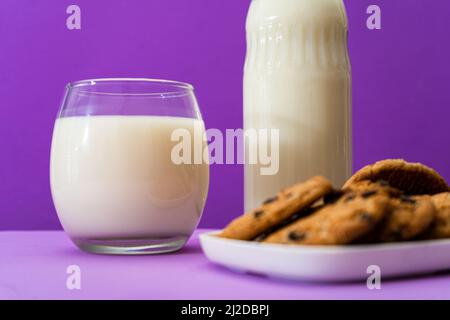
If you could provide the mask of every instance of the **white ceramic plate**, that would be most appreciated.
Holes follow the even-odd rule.
[[[295,280],[318,281],[344,281],[368,279],[367,267],[374,265],[380,268],[382,278],[413,275],[446,270],[450,270],[450,239],[385,244],[342,246],[294,246],[271,244],[225,239],[217,237],[215,232],[200,234],[201,246],[208,259],[216,263],[237,271],[255,273],[273,277]]]

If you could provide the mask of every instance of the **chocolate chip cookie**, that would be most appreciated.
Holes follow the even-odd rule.
[[[384,220],[380,225],[374,236],[374,242],[394,242],[411,240],[419,236],[428,230],[435,219],[436,213],[436,209],[432,201],[430,196],[400,196],[402,197],[390,199],[389,211]]]
[[[387,159],[365,167],[361,169],[357,172],[345,183],[344,188],[348,188],[354,183],[367,180],[372,182],[382,180],[387,182],[391,186],[400,190],[409,195],[435,194],[443,192],[449,192],[450,189],[443,177],[439,175],[436,171],[420,163],[410,163],[400,159]]]
[[[301,219],[267,237],[263,242],[268,243],[314,245],[339,245],[348,244],[370,232],[380,223],[388,211],[389,197],[386,195],[377,191],[356,191],[347,193],[334,203],[326,205],[315,213],[307,217]]]
[[[435,219],[428,233],[426,238],[431,239],[437,239],[450,238],[450,193],[446,192],[432,196],[431,198],[437,210],[436,214]]]
[[[233,220],[222,232],[219,236],[226,238],[244,240],[251,240],[268,230],[276,226],[295,214],[309,207],[317,201],[332,191],[332,184],[322,176],[316,176],[302,183],[295,185],[280,192],[276,197],[268,199],[259,207]]]

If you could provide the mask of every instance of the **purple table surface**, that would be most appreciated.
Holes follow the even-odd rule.
[[[79,251],[62,231],[12,231],[0,232],[0,299],[195,299],[299,299],[450,299],[450,274],[440,274],[411,278],[383,281],[380,290],[369,290],[364,282],[357,283],[323,284],[275,280],[256,275],[240,274],[213,264],[206,259],[201,250],[198,239],[198,234],[207,230],[198,230],[193,236],[186,247],[178,253],[152,256],[107,256],[87,254]],[[78,265],[81,270],[81,290],[66,289],[67,269],[69,265]]]

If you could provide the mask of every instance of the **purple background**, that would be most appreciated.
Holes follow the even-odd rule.
[[[207,126],[221,129],[242,127],[242,73],[245,50],[245,33],[244,26],[249,0],[95,0],[39,0],[2,0],[0,6],[0,115],[2,122],[0,129],[0,229],[51,229],[60,228],[52,203],[49,186],[49,156],[52,127],[66,83],[72,80],[101,77],[150,77],[186,81],[195,84],[201,109]],[[349,18],[349,45],[353,70],[354,162],[355,168],[386,157],[402,157],[414,161],[421,161],[435,168],[450,180],[450,135],[447,130],[450,113],[450,25],[450,0],[347,0],[346,4]],[[205,227],[220,227],[242,210],[242,166],[212,166],[209,198],[201,225]],[[367,6],[378,3],[382,10],[382,31],[369,31],[365,26]],[[82,13],[82,30],[68,31],[65,26],[66,8],[71,4],[80,5]]]

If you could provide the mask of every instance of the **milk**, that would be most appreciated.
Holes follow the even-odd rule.
[[[51,154],[51,188],[54,201],[61,223],[68,234],[75,239],[109,239],[187,237],[192,233],[200,219],[205,204],[209,182],[209,164],[185,164],[175,165],[171,159],[171,150],[177,142],[171,141],[171,134],[176,129],[186,129],[194,136],[194,127],[205,129],[202,121],[185,118],[146,116],[88,116],[61,118],[56,121],[54,130]]]
[[[247,53],[244,76],[244,129],[280,129],[280,168],[277,174],[269,176],[260,175],[260,165],[245,165],[245,205],[247,211],[253,208],[282,188],[319,174],[328,177],[335,186],[341,186],[350,175],[352,163],[351,126],[351,87],[350,66],[347,50],[347,20],[341,0],[252,0],[247,20]]]

